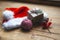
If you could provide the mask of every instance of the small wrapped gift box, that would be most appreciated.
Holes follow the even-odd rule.
[[[35,24],[41,22],[43,19],[43,14],[42,10],[39,9],[39,8],[35,8],[33,9],[28,11],[28,19],[32,20],[33,24]]]

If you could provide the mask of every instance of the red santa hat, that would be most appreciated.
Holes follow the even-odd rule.
[[[2,21],[4,22],[13,18],[17,18],[20,17],[18,18],[22,17],[27,16],[27,11],[30,9],[28,7],[24,6],[23,6],[19,8],[6,8],[4,12],[3,13],[4,20]]]

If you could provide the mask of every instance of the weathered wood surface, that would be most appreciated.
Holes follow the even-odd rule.
[[[11,2],[2,2],[1,0],[0,5],[0,40],[60,40],[60,7],[48,6],[44,5],[40,5],[30,4],[25,3]],[[41,28],[37,27],[38,28],[33,28],[31,31],[26,33],[21,31],[21,29],[11,30],[13,31],[7,32],[2,29],[2,19],[3,21],[2,13],[6,7],[20,7],[21,6],[28,6],[30,8],[37,7],[47,12],[50,19],[52,19],[52,23],[54,23],[50,26],[53,28],[50,29],[51,33],[50,33],[46,30],[42,30]]]

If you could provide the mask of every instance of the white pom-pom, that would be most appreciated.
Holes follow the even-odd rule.
[[[4,19],[8,19],[7,20],[14,18],[13,14],[14,16],[14,12],[9,10],[5,10],[3,13],[3,15]]]

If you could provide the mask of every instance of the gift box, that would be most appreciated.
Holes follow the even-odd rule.
[[[43,14],[42,10],[38,9],[39,8],[35,8],[33,9],[28,11],[28,19],[32,20],[32,21],[34,25],[37,24],[41,23],[44,17],[43,18]]]

